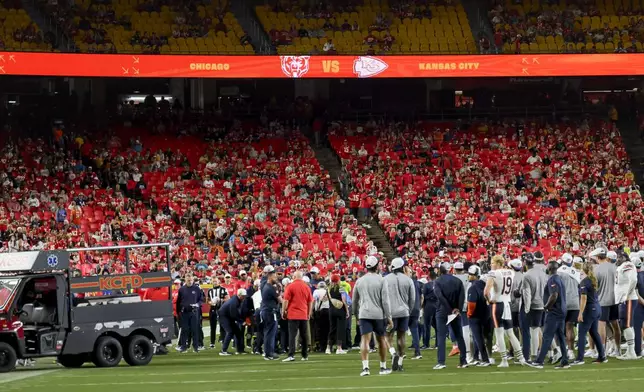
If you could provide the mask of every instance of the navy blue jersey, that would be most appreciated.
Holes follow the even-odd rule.
[[[593,288],[591,281],[587,276],[581,281],[580,286],[580,295],[586,295],[586,307],[584,313],[588,313],[593,306],[598,305],[598,301],[597,292],[595,288]]]
[[[278,300],[278,294],[276,290],[273,285],[267,282],[264,285],[261,290],[262,296],[261,311],[266,311],[277,312],[279,303]]]
[[[484,294],[485,284],[482,280],[477,280],[472,282],[468,290],[467,301],[476,305],[475,310],[471,318],[482,320],[486,320],[490,318],[490,313],[488,304]]]
[[[461,280],[452,275],[441,275],[435,282],[434,291],[438,300],[437,312],[450,313],[455,309],[462,310],[465,299],[465,296],[463,284]]]
[[[421,283],[416,280],[414,280],[415,298],[414,308],[413,310],[417,312],[417,315],[420,310],[421,288]]]
[[[423,286],[423,290],[424,306],[425,308],[430,307],[436,307],[437,305],[437,299],[434,290],[434,281],[430,281]]]
[[[235,295],[225,302],[219,310],[219,316],[224,317],[230,318],[234,320],[241,320],[241,310],[242,302],[239,297]]]
[[[203,301],[203,293],[198,285],[194,284],[190,286],[185,285],[180,288],[178,292],[177,300],[176,305],[177,309],[177,313],[181,313],[186,309],[196,308],[200,308]]]
[[[638,278],[637,289],[640,296],[640,297],[644,298],[644,271],[640,271],[642,272],[638,272]]]
[[[567,312],[566,297],[565,288],[561,279],[557,274],[550,276],[544,290],[544,301],[547,302],[550,295],[556,292],[558,296],[555,302],[551,306],[548,310],[549,313],[555,315],[565,316]]]

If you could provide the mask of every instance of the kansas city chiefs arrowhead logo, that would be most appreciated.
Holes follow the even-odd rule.
[[[353,70],[358,78],[367,78],[372,77],[379,74],[383,72],[388,68],[388,64],[382,60],[378,58],[369,56],[359,56],[354,62]]]

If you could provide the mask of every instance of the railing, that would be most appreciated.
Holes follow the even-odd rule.
[[[257,18],[252,7],[242,0],[237,0],[235,3],[237,12],[236,13],[238,17],[243,19],[248,25],[249,31],[245,31],[253,38],[252,44],[258,54],[272,54],[272,48],[271,46],[263,26],[257,22]],[[254,42],[258,40],[259,38],[260,42]]]
[[[77,50],[74,40],[67,33],[42,7],[40,2],[37,0],[31,0],[30,3],[34,11],[39,13],[42,19],[42,26],[40,26],[41,30],[53,33],[56,37],[59,50],[69,52],[76,52]]]

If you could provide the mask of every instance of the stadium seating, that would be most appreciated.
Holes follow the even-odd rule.
[[[20,1],[15,4],[6,4],[11,2],[5,2],[4,5],[0,5],[0,50],[23,51],[49,51],[52,49],[51,44],[45,42],[44,38],[38,27],[30,18],[27,14],[24,9],[20,8]],[[10,5],[7,9],[4,7]]]
[[[0,233],[6,234],[1,251],[163,242],[171,242],[174,262],[183,269],[195,269],[202,278],[224,270],[232,273],[238,263],[248,258],[255,245],[265,252],[265,258],[281,265],[280,260],[296,260],[306,266],[316,265],[323,272],[335,268],[336,262],[357,255],[363,258],[368,246],[365,232],[335,193],[326,173],[322,170],[305,138],[295,131],[259,131],[256,124],[219,135],[225,141],[210,143],[197,136],[187,135],[153,134],[144,129],[123,128],[110,136],[78,137],[66,140],[65,148],[83,156],[82,162],[69,159],[59,161],[65,171],[50,170],[44,163],[56,156],[53,147],[40,140],[21,140],[18,145],[7,144],[1,154],[7,161],[3,168],[23,161],[26,172],[18,178],[0,169],[0,181],[5,190],[13,188],[13,200],[0,203]],[[119,263],[115,254],[83,252],[75,265],[83,275],[95,274],[109,261],[110,272],[122,271],[124,263]],[[136,270],[147,270],[159,258],[150,253],[132,251],[129,258]]]
[[[391,54],[434,53],[446,54],[478,53],[465,11],[460,3],[454,1],[452,6],[421,6],[417,7],[389,4],[385,1],[373,0],[365,0],[363,5],[341,12],[329,12],[309,11],[304,7],[295,9],[290,12],[275,12],[270,6],[257,6],[256,12],[261,22],[271,37],[280,54],[313,54],[325,52],[325,43],[332,41],[336,53],[342,54],[389,53]]]
[[[639,1],[603,0],[580,5],[563,2],[550,4],[533,0],[528,0],[518,3],[508,0],[499,2],[490,13],[490,18],[498,35],[497,42],[503,41],[503,53],[513,53],[517,51],[516,42],[519,38],[521,53],[585,53],[642,52],[641,30],[644,26],[643,3]]]
[[[192,8],[176,6],[159,5],[141,0],[114,0],[112,4],[98,4],[88,0],[81,0],[73,7],[71,27],[76,45],[82,52],[154,53],[175,54],[246,54],[253,53],[253,48],[245,38],[245,33],[232,13],[225,12],[227,1],[223,0],[196,6]]]
[[[583,254],[597,242],[604,242],[612,249],[623,243],[642,243],[644,236],[633,229],[621,230],[631,219],[626,214],[640,215],[636,207],[642,201],[639,191],[635,188],[626,153],[618,133],[612,133],[604,122],[584,122],[579,124],[536,125],[499,125],[477,124],[455,130],[454,124],[418,124],[407,129],[378,128],[349,135],[343,130],[357,127],[345,124],[333,131],[330,141],[353,180],[352,207],[365,200],[387,235],[398,252],[415,261],[427,262],[441,259],[474,261],[487,258],[488,252],[518,255],[525,249],[542,251],[550,260],[566,252]],[[593,145],[602,146],[603,154],[593,154]],[[605,159],[614,162],[613,166],[605,166]],[[588,184],[586,189],[572,184]],[[531,158],[534,150],[539,158]]]

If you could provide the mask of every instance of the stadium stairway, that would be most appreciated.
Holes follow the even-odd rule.
[[[74,51],[74,43],[62,30],[57,24],[54,19],[41,10],[36,0],[21,0],[22,7],[27,13],[33,22],[39,27],[43,34],[51,33],[55,38],[55,43],[51,46],[59,51],[64,52]]]
[[[327,146],[316,146],[312,144],[317,159],[322,167],[328,171],[337,194],[342,195],[340,184],[339,180],[343,171],[341,164],[336,154]],[[365,228],[369,238],[388,261],[390,261],[397,256],[397,255],[378,223],[376,221],[362,220],[361,222]],[[349,200],[344,198],[345,204],[349,205]]]
[[[478,39],[481,33],[485,34],[490,42],[491,48],[494,48],[494,32],[487,15],[489,3],[485,1],[475,0],[462,0],[461,2],[469,21],[473,36],[476,41],[477,48],[479,48]]]
[[[625,118],[621,118],[618,122],[618,128],[627,153],[628,153],[631,165],[631,168],[634,174],[635,182],[639,185],[640,189],[644,189],[644,140],[640,131],[636,120]]]
[[[275,50],[272,45],[268,35],[258,19],[253,6],[252,1],[246,0],[235,0],[231,2],[230,10],[235,16],[241,26],[251,38],[251,43],[256,53],[262,55],[267,55],[276,54]]]

